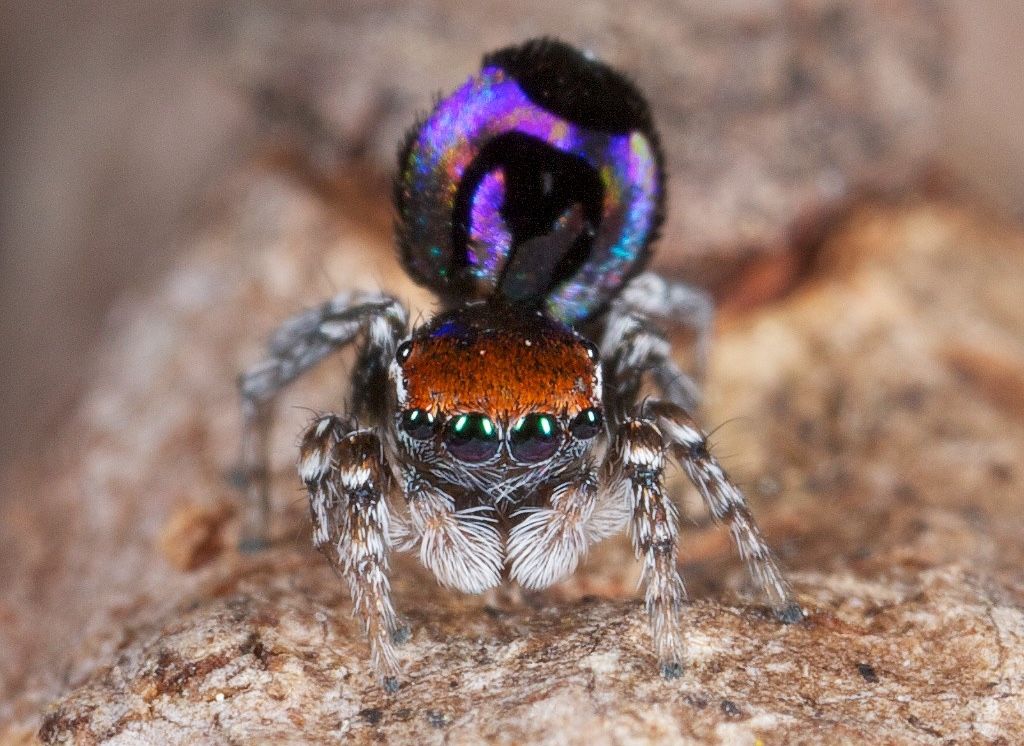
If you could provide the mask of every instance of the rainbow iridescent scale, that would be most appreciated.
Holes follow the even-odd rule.
[[[510,301],[535,304],[556,320],[572,325],[582,323],[603,308],[629,278],[640,269],[661,215],[661,157],[644,108],[637,127],[585,126],[545,107],[532,96],[513,72],[486,62],[482,70],[440,102],[418,129],[404,152],[398,201],[401,239],[407,267],[415,278],[452,302],[503,296]],[[607,69],[576,53],[569,63],[604,76]],[[539,208],[555,210],[544,219],[535,216]],[[613,83],[629,93],[629,84],[617,78]],[[539,185],[526,184],[535,178],[547,180]],[[545,203],[544,190],[557,198]]]

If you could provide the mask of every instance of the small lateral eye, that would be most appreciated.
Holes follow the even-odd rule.
[[[402,413],[400,426],[402,430],[415,440],[425,440],[431,438],[435,433],[437,422],[435,416],[425,410],[419,409],[406,410]]]
[[[445,430],[445,443],[450,453],[459,460],[472,463],[485,461],[491,458],[497,451],[499,444],[497,429],[494,424],[486,415],[480,413],[459,414],[449,420]]]
[[[396,353],[396,358],[399,364],[404,364],[410,355],[412,350],[412,341],[407,341],[398,346]]]
[[[570,425],[570,430],[573,436],[582,440],[588,440],[594,437],[601,431],[603,423],[603,417],[600,410],[595,408],[588,408],[579,413],[573,420]]]
[[[522,418],[512,427],[509,437],[509,445],[512,456],[518,461],[526,463],[536,463],[550,458],[559,448],[562,438],[562,433],[555,418],[548,414],[531,414]]]

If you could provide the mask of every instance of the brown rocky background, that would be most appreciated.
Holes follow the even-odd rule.
[[[149,238],[167,273],[118,301],[80,375],[76,403],[15,431],[40,434],[3,468],[0,524],[0,738],[10,742],[153,743],[213,742],[587,743],[1016,743],[1024,734],[1024,305],[1024,231],[955,175],[942,130],[964,16],[932,3],[777,2],[679,3],[647,1],[630,9],[594,4],[566,11],[527,1],[511,19],[501,5],[350,3],[330,10],[229,6],[194,12],[202,67],[228,96],[212,100],[240,129],[188,152],[207,187],[184,178],[200,210]],[[622,538],[599,546],[579,573],[550,592],[522,599],[465,597],[442,591],[411,559],[396,562],[396,601],[412,626],[402,690],[388,696],[373,682],[339,582],[309,546],[302,497],[292,470],[296,435],[312,410],[337,403],[345,354],[289,393],[274,445],[277,510],[274,547],[258,557],[237,554],[236,495],[227,480],[238,449],[234,372],[258,357],[261,339],[287,315],[343,287],[384,286],[427,313],[431,300],[404,279],[391,253],[386,192],[395,142],[432,91],[457,85],[489,48],[540,32],[559,33],[625,68],[652,94],[672,172],[671,219],[657,257],[660,270],[709,285],[723,301],[704,418],[791,576],[809,619],[794,627],[777,626],[752,594],[731,547],[679,480],[673,483],[686,512],[681,563],[693,603],[685,610],[690,667],[675,683],[653,676],[634,564]],[[172,95],[135,127],[182,114]]]

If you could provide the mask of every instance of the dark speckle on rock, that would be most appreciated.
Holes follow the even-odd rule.
[[[377,708],[367,708],[359,711],[358,716],[370,725],[377,725],[383,718],[383,714],[381,710]]]
[[[708,698],[699,694],[688,694],[684,696],[684,701],[688,704],[697,709],[705,709],[708,705]]]
[[[445,713],[435,710],[428,710],[426,714],[427,719],[431,726],[435,728],[445,728],[450,722],[450,718]]]
[[[723,699],[720,706],[721,711],[728,717],[733,718],[741,717],[741,711],[737,704],[731,700],[727,699]]]
[[[407,625],[402,625],[393,632],[392,637],[393,642],[397,645],[402,645],[410,640],[412,635],[411,628]]]
[[[858,663],[857,668],[858,672],[865,681],[869,683],[877,683],[879,679],[874,668],[870,664],[864,663]]]

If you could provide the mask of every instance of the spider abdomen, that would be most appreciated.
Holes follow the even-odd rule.
[[[632,85],[617,72],[558,41],[538,40],[487,55],[481,71],[443,100],[413,132],[400,157],[396,202],[399,216],[398,237],[406,267],[416,280],[434,289],[451,307],[470,299],[498,297],[513,303],[532,303],[566,324],[580,324],[603,308],[629,277],[641,270],[661,215],[663,196],[662,162],[646,102]]]

